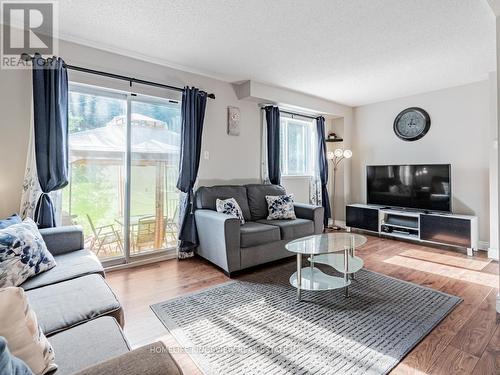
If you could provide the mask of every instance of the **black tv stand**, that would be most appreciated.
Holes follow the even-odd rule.
[[[403,239],[466,248],[470,257],[478,248],[478,220],[476,216],[463,215],[403,209],[362,204],[351,204],[346,207],[346,225],[348,229],[353,228],[373,232],[379,235],[399,239]]]

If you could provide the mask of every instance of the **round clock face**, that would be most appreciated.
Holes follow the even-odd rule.
[[[394,122],[394,133],[401,139],[407,141],[414,141],[423,137],[428,131],[430,127],[430,118],[427,112],[420,108],[414,107],[403,110],[396,118]]]

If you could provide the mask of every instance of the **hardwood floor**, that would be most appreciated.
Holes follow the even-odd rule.
[[[368,236],[368,242],[356,252],[363,258],[367,269],[448,293],[459,296],[464,300],[437,327],[410,352],[390,374],[500,374],[500,328],[495,308],[498,283],[498,263],[489,261],[482,252],[472,258],[457,250],[450,250]],[[150,310],[149,305],[224,282],[230,280],[220,270],[202,259],[196,258],[182,261],[171,260],[145,266],[107,273],[107,279],[121,301],[125,311],[125,332],[134,348],[161,339],[172,348],[174,355],[186,374],[200,374],[198,370],[187,354],[181,352],[173,338]]]

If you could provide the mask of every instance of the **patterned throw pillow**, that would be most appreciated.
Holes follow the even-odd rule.
[[[268,215],[267,220],[288,219],[297,219],[294,211],[294,207],[293,194],[288,195],[270,196],[266,196],[266,200],[268,205]]]
[[[55,354],[52,346],[40,328],[38,322],[36,315],[30,305],[26,294],[22,288],[18,287],[7,287],[0,290],[0,335],[6,339],[9,350],[13,355],[23,361],[31,370],[35,375],[47,374],[58,368],[55,362]],[[5,374],[0,367],[0,374]]]
[[[0,220],[0,229],[3,229],[15,224],[18,224],[22,222],[22,220],[20,216],[16,214],[14,214],[9,217],[5,219]]]
[[[242,211],[236,200],[233,198],[223,200],[219,199],[216,200],[216,208],[217,212],[227,214],[238,218],[239,219],[241,224],[244,224],[245,222]]]
[[[41,273],[54,267],[56,263],[52,255],[48,250],[36,224],[29,218],[19,224],[15,224],[0,230],[0,288],[12,286],[17,286],[21,284],[30,277]]]

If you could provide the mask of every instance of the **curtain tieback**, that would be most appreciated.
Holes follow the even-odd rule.
[[[44,195],[45,196],[49,196],[49,193],[48,193],[41,191],[39,196],[37,200],[35,211],[36,212],[36,216],[35,221],[37,225],[40,223],[41,210],[40,207],[41,201]]]

